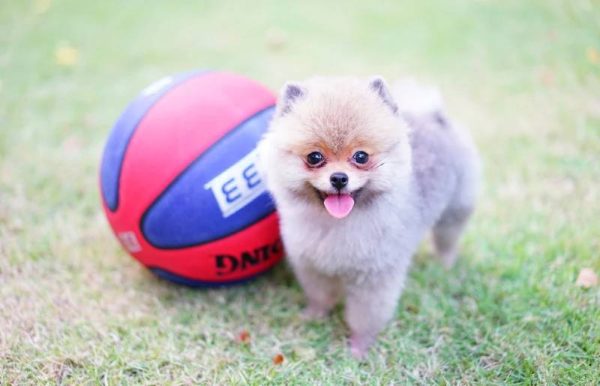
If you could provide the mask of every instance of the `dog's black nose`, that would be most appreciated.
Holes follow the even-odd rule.
[[[348,175],[342,172],[334,172],[330,177],[330,181],[333,187],[334,187],[338,190],[340,190],[346,186],[348,182]]]

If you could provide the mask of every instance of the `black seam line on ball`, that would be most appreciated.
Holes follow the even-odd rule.
[[[139,230],[145,241],[155,248],[163,250],[171,250],[183,248],[188,248],[202,245],[223,239],[224,239],[241,230],[256,224],[276,212],[275,209],[251,223],[239,228],[237,228],[226,234],[212,239],[204,240],[199,243],[184,244],[176,246],[168,246],[170,247],[159,246],[150,241],[144,232],[143,224],[148,214],[160,200],[164,196],[169,192],[172,188],[196,163],[201,161],[204,155],[204,152],[198,156],[183,169],[169,184],[152,202],[152,203],[145,211],[138,224]],[[274,103],[269,106],[258,111],[243,121],[237,124],[235,128],[227,133],[212,144],[210,147],[216,146],[227,138],[235,133],[247,122],[251,120],[260,114],[275,107]]]

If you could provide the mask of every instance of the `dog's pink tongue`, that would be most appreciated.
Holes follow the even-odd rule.
[[[328,195],[324,202],[325,207],[329,214],[334,217],[340,219],[346,217],[351,211],[354,205],[354,201],[352,197],[348,194],[337,194],[335,195]]]

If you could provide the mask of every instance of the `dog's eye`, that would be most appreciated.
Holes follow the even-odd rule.
[[[357,164],[366,164],[368,161],[369,156],[366,152],[362,151],[357,151],[352,157]]]
[[[312,166],[317,166],[324,162],[324,157],[322,153],[316,151],[309,154],[308,153],[307,160],[308,164]]]

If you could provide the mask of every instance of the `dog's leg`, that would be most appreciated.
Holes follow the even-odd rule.
[[[362,359],[367,353],[369,348],[374,342],[378,334],[394,315],[395,309],[405,281],[406,270],[398,274],[375,278],[367,284],[355,285],[357,284],[347,285],[347,295],[345,311],[345,318],[351,332],[350,343],[351,354],[358,359]]]
[[[460,238],[472,212],[472,208],[455,208],[449,207],[443,214],[433,228],[433,241],[436,253],[445,268],[451,268],[454,264],[458,256],[458,246]]]
[[[337,303],[340,297],[340,286],[337,279],[326,276],[305,265],[296,265],[294,269],[296,276],[302,287],[307,298],[307,305],[303,312],[303,317],[307,319],[312,319],[325,317],[328,313]]]

